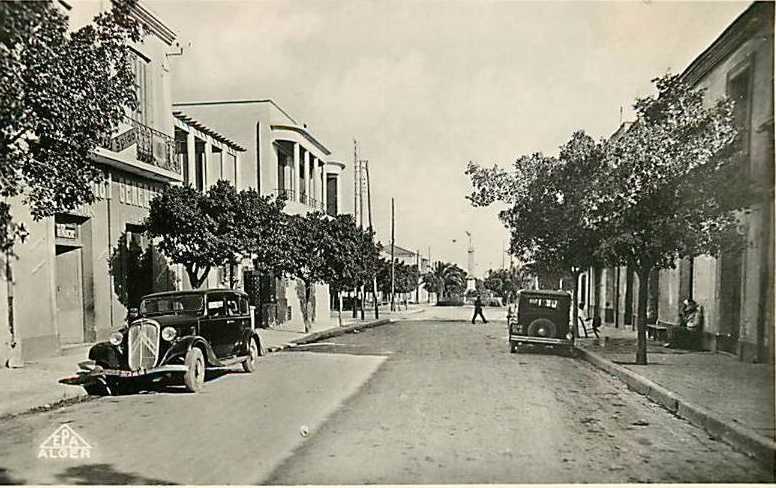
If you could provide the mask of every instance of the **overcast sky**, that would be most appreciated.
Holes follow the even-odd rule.
[[[466,230],[472,231],[478,274],[502,263],[502,246],[507,234],[492,208],[474,210],[464,198],[471,186],[463,171],[468,161],[508,164],[519,154],[538,151],[554,154],[575,129],[584,129],[596,138],[608,136],[619,125],[621,105],[628,120],[634,97],[650,93],[650,79],[669,70],[680,73],[749,3],[736,2],[539,3],[467,1],[228,1],[154,0],[146,2],[190,45],[174,62],[174,101],[272,98],[311,129],[347,165],[344,195],[352,195],[353,139],[358,138],[361,158],[370,160],[374,220],[380,240],[390,241],[390,199],[396,197],[396,244],[442,259],[466,265]],[[352,196],[344,202],[346,212],[352,208]]]

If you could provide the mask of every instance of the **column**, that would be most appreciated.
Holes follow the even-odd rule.
[[[291,167],[288,160],[287,156],[284,156],[283,176],[284,180],[284,187],[288,193],[288,191],[292,190],[293,186],[293,182],[291,179],[292,172],[291,171]],[[288,196],[290,200],[291,199],[289,194]]]
[[[297,173],[300,163],[300,147],[298,143],[293,143],[293,166],[291,170],[291,188],[293,189],[294,197],[290,200],[295,201],[301,201],[301,188],[297,188],[298,184],[298,178]]]
[[[305,203],[309,201],[310,189],[309,165],[310,161],[310,155],[309,151],[305,150],[304,154],[303,167],[303,179],[304,185]]]
[[[323,209],[323,213],[328,213],[327,204],[327,180],[326,165],[323,161],[320,167],[321,169],[321,197]]]
[[[342,192],[341,187],[340,174],[337,174],[335,178],[336,198],[336,209],[337,213],[342,213],[342,205],[341,200]]]
[[[184,182],[193,186],[197,185],[196,184],[196,167],[197,161],[196,161],[195,138],[192,132],[188,132],[186,136],[187,166],[188,181]]]

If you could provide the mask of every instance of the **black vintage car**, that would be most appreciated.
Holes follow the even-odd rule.
[[[138,310],[130,310],[127,326],[113,333],[107,342],[98,343],[89,350],[89,360],[79,364],[81,371],[66,383],[81,384],[91,393],[116,393],[141,379],[181,376],[186,389],[191,392],[199,391],[203,386],[206,368],[225,367],[240,364],[246,372],[254,372],[257,358],[265,353],[262,343],[251,319],[247,295],[240,291],[221,289],[154,293],[143,297]]]
[[[545,290],[522,290],[518,292],[515,313],[510,309],[508,316],[509,340],[510,352],[517,352],[519,346],[528,345],[561,348],[573,354],[573,347],[574,339],[573,332],[569,325],[569,317],[571,301],[571,295],[565,291]]]

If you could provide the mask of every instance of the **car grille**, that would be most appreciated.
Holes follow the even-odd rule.
[[[159,351],[159,332],[160,326],[156,321],[150,320],[139,320],[131,325],[128,334],[128,365],[130,370],[149,369],[154,367],[156,363]]]

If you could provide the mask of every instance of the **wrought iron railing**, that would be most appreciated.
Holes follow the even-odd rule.
[[[292,189],[275,189],[273,192],[274,195],[278,197],[283,197],[288,201],[294,201],[295,199],[295,191]]]
[[[173,138],[136,120],[125,116],[125,123],[129,125],[123,132],[109,137],[104,137],[97,141],[98,145],[115,152],[121,152],[134,144],[136,148],[136,158],[140,161],[181,175],[181,166],[176,154],[175,142]]]

